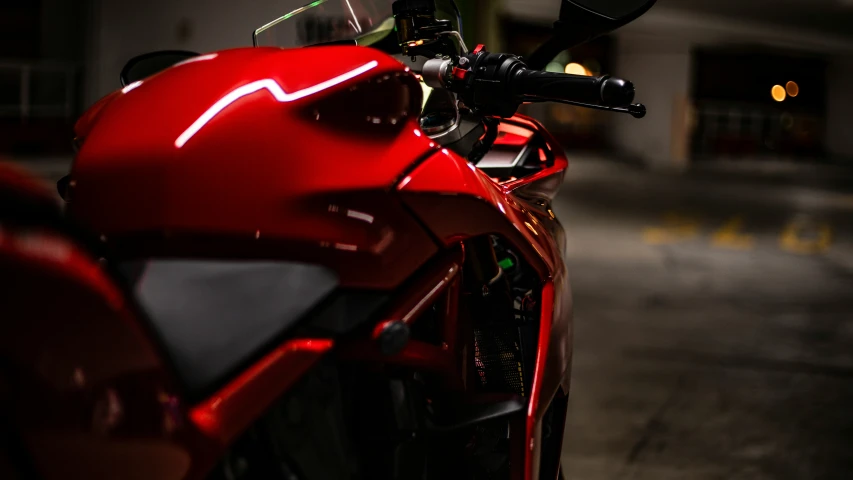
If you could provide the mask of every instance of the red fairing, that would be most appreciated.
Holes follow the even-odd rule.
[[[227,446],[243,431],[256,421],[259,416],[315,363],[333,347],[333,341],[328,339],[293,339],[275,349],[206,401],[192,409],[190,417],[197,427],[206,434],[221,441],[223,446]]]
[[[405,171],[434,148],[416,126],[422,94],[416,80],[401,63],[375,50],[358,47],[324,47],[320,56],[317,49],[237,49],[197,57],[125,89],[100,110],[71,171],[75,184],[70,213],[112,242],[142,234],[179,237],[225,238],[255,242],[290,241],[295,248],[276,248],[281,256],[297,248],[300,259],[326,263],[339,271],[343,285],[393,289],[436,251],[436,245],[403,208],[386,194]]]
[[[496,184],[484,173],[453,152],[443,150],[426,161],[401,181],[399,187],[404,199],[447,246],[470,237],[485,233],[505,232],[514,245],[523,250],[529,260],[543,277],[549,278],[554,272],[563,270],[559,247],[555,244],[541,218],[524,205],[520,199]]]
[[[99,100],[86,111],[78,120],[75,124],[74,130],[76,138],[85,139],[97,121],[100,114],[109,103],[121,96],[123,92],[120,89],[107,95]]]
[[[551,401],[560,389],[568,395],[571,355],[572,332],[571,327],[572,305],[568,275],[562,259],[562,239],[554,233],[561,230],[552,212],[535,208],[533,204],[538,199],[547,199],[552,193],[552,183],[560,184],[569,162],[557,145],[539,124],[523,117],[514,117],[512,121],[518,125],[542,135],[554,157],[554,165],[532,175],[500,185],[458,155],[445,150],[435,154],[404,178],[398,186],[404,200],[416,214],[445,245],[449,246],[467,238],[488,234],[501,235],[513,244],[538,272],[543,282],[541,320],[537,356],[524,437],[515,439],[517,448],[524,448],[523,464],[514,464],[514,478],[538,479],[541,444],[542,420]],[[510,145],[523,144],[517,137],[526,135],[516,135],[509,140]]]
[[[4,392],[4,409],[10,413],[11,426],[20,436],[40,479],[65,479],[77,472],[86,472],[86,478],[192,478],[193,470],[208,468],[216,458],[211,443],[195,431],[187,417],[164,365],[139,328],[122,295],[95,262],[66,239],[49,232],[4,230],[0,239],[0,271],[16,281],[5,283],[0,293],[0,354],[3,361],[0,387]]]
[[[519,128],[526,129],[541,137],[546,142],[544,147],[553,158],[554,166],[542,170],[529,176],[504,183],[500,186],[506,192],[513,192],[523,197],[532,196],[543,196],[551,200],[562,185],[564,178],[569,166],[569,162],[565,152],[558,141],[536,120],[522,115],[517,115],[502,123],[502,127],[508,130],[515,130]],[[506,135],[506,141],[512,139],[513,135]]]

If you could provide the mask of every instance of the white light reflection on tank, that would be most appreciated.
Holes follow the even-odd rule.
[[[271,93],[278,102],[283,103],[294,101],[314,94],[337,85],[360,75],[378,66],[378,61],[374,60],[353,70],[313,86],[291,93],[286,93],[274,79],[265,79],[247,84],[232,91],[220,99],[205,112],[176,139],[175,146],[181,148],[212,119],[231,104],[243,97],[265,89]]]
[[[353,210],[348,210],[347,215],[348,217],[364,221],[371,224],[374,222],[374,216],[361,212]]]
[[[136,81],[122,88],[122,93],[126,94],[131,91],[143,84],[143,81]]]

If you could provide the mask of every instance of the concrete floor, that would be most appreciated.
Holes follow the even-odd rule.
[[[574,162],[554,208],[567,230],[576,317],[574,373],[563,460],[567,480],[622,479],[853,479],[853,220],[853,197],[836,178],[825,187],[796,175],[780,182],[702,175],[671,177],[649,174],[624,165],[581,160]]]

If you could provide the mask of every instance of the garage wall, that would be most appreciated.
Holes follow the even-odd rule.
[[[853,56],[838,56],[831,59],[827,73],[827,136],[826,143],[829,154],[838,159],[853,163],[853,113],[851,109],[853,105]]]
[[[84,35],[83,31],[86,27],[84,20],[86,8],[85,2],[70,2],[63,0],[40,0],[40,28],[39,55],[40,59],[82,62],[83,53]]]
[[[628,115],[613,115],[611,139],[618,150],[629,157],[641,160],[650,167],[658,169],[679,170],[685,168],[687,159],[683,148],[687,131],[684,124],[685,119],[681,108],[689,94],[691,67],[689,44],[658,36],[647,36],[639,34],[627,34],[616,37],[616,55],[613,75],[631,80],[635,85],[637,93],[636,101],[645,104],[649,111],[644,119],[636,119]]]
[[[88,45],[86,104],[90,104],[119,86],[118,75],[127,60],[137,55],[155,50],[168,49],[179,49],[205,52],[233,47],[250,46],[252,42],[251,34],[254,29],[304,4],[307,0],[257,0],[245,1],[223,0],[147,0],[143,2],[104,0],[93,0],[91,20],[98,27],[91,30]]]
[[[548,26],[552,25],[559,17],[561,0],[504,0],[504,4],[503,11],[512,18],[518,20],[523,20]]]

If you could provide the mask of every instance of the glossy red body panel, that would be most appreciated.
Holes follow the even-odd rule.
[[[403,65],[375,50],[356,47],[328,47],[323,58],[337,58],[334,62],[317,62],[315,49],[241,49],[219,52],[214,58],[176,66],[146,80],[103,106],[71,170],[75,186],[70,211],[77,219],[111,240],[141,234],[292,242],[299,245],[298,254],[315,248],[315,257],[328,257],[330,266],[340,266],[343,283],[351,287],[394,288],[437,250],[432,240],[385,195],[409,166],[433,149],[416,125],[421,91]],[[411,84],[411,98],[407,109],[378,125],[365,121],[366,133],[353,133],[315,119],[311,111],[318,102],[368,81],[391,83],[395,77]],[[294,96],[371,64],[371,69],[302,97],[281,100],[264,88],[222,104],[234,91],[263,80]],[[177,139],[217,104],[222,108],[179,149]]]
[[[485,174],[452,152],[444,151],[428,159],[401,182],[401,193],[404,200],[432,230],[447,247],[465,239],[487,233],[500,233],[508,238],[513,244],[524,252],[526,257],[543,277],[548,278],[555,272],[562,269],[559,248],[553,241],[541,218],[533,213],[531,207],[504,187],[497,185]]]
[[[223,446],[229,445],[242,432],[258,419],[274,401],[282,396],[292,384],[333,347],[334,341],[327,339],[295,339],[288,341],[268,354],[260,361],[242,373],[225,387],[201,404],[191,408],[190,417],[199,429],[211,437],[221,440]]]
[[[506,122],[502,122],[498,127],[499,133],[494,144],[495,147],[504,146],[522,146],[527,144],[535,131],[528,128],[518,127]]]
[[[571,326],[572,306],[568,275],[563,262],[564,241],[561,227],[547,205],[551,190],[539,188],[543,181],[547,184],[558,178],[560,183],[569,163],[551,137],[543,135],[555,156],[554,166],[502,186],[497,184],[485,174],[451,152],[443,151],[431,157],[403,179],[398,187],[405,202],[447,247],[467,238],[488,234],[500,235],[518,249],[538,272],[543,282],[541,319],[537,357],[523,444],[516,438],[517,446],[525,451],[521,468],[516,462],[514,470],[516,477],[531,480],[538,478],[542,419],[552,399],[561,388],[567,394],[570,370],[572,333]],[[544,131],[538,123],[522,117],[514,117],[515,122],[540,134]]]
[[[75,124],[74,129],[75,136],[82,139],[85,139],[95,125],[99,116],[107,106],[111,102],[123,94],[122,90],[117,90],[100,99],[87,110],[78,120]]]
[[[514,127],[526,128],[540,136],[544,141],[544,147],[554,159],[553,167],[544,169],[529,176],[501,184],[504,191],[511,192],[524,197],[544,197],[551,200],[562,185],[564,177],[568,169],[569,163],[564,151],[557,140],[538,122],[528,117],[517,115],[510,120]]]

